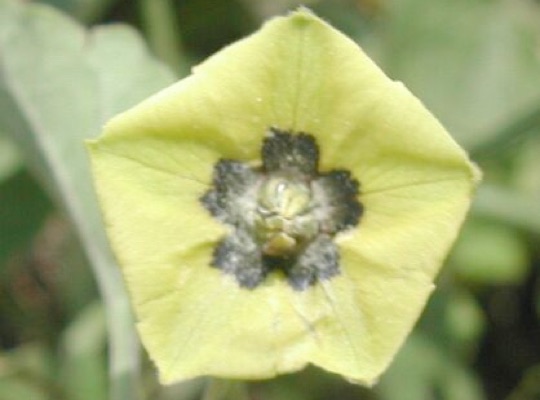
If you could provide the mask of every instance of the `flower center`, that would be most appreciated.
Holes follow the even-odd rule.
[[[212,215],[230,227],[231,233],[220,242],[214,251],[213,266],[235,276],[240,286],[252,289],[258,286],[271,271],[281,269],[294,289],[302,290],[322,279],[328,279],[339,274],[339,251],[333,240],[337,233],[358,224],[362,211],[362,206],[358,200],[359,184],[348,171],[336,169],[323,174],[317,171],[319,150],[313,137],[305,134],[293,134],[272,129],[262,145],[262,168],[253,168],[241,162],[232,160],[220,160],[214,167],[213,187],[200,200]]]
[[[306,182],[293,181],[282,177],[271,177],[264,182],[259,193],[256,219],[255,224],[256,234],[262,245],[262,253],[269,256],[282,257],[290,256],[298,251],[301,246],[313,238],[317,233],[318,225],[309,212],[312,205],[312,190]]]

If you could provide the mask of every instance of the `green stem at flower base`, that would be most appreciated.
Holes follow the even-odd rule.
[[[209,378],[201,400],[249,400],[249,398],[246,383],[242,381],[227,380],[225,379]]]
[[[176,13],[171,0],[139,0],[139,8],[144,30],[150,46],[155,55],[169,66],[177,75],[182,75],[187,71],[187,66],[182,57],[182,48],[180,40],[181,36],[176,18]]]

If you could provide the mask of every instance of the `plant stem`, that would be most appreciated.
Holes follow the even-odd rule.
[[[246,384],[241,381],[237,381],[213,378],[209,378],[201,400],[249,400]]]
[[[175,15],[175,10],[173,6],[172,0],[139,0],[139,5],[143,27],[149,42],[149,44],[155,55],[169,66],[175,73],[180,74],[186,70],[186,64],[181,56],[180,32]]]
[[[507,125],[503,127],[491,137],[491,139],[476,146],[470,150],[471,155],[473,159],[483,159],[492,158],[499,153],[507,151],[510,145],[521,142],[529,135],[540,132],[540,106],[537,106],[518,118],[512,121]]]
[[[134,400],[141,399],[140,389],[139,342],[134,327],[133,317],[129,299],[122,281],[118,267],[114,262],[114,258],[110,252],[104,231],[95,232],[91,239],[86,225],[77,223],[75,218],[76,224],[80,230],[81,236],[96,277],[106,310],[106,317],[108,329],[109,350],[110,400]]]

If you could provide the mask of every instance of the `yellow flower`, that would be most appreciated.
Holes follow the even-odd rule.
[[[354,43],[305,9],[268,22],[259,32],[222,50],[194,69],[194,74],[111,120],[100,139],[89,143],[96,185],[109,235],[131,293],[141,338],[164,383],[205,375],[245,379],[265,378],[301,369],[309,362],[363,384],[372,384],[385,369],[412,328],[434,286],[433,281],[466,214],[479,173],[439,123],[403,85],[386,77]]]

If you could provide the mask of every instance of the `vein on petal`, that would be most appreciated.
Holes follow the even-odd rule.
[[[192,325],[184,341],[178,345],[178,349],[172,359],[170,365],[172,369],[176,365],[177,365],[183,353],[187,350],[189,350],[188,345],[193,339],[200,326],[207,323],[209,314],[215,304],[223,304],[223,301],[218,300],[218,295],[222,294],[220,290],[215,290],[212,297],[212,295],[205,293],[204,301],[199,301],[197,306],[195,306],[196,310],[193,310],[194,305],[190,305],[190,313],[196,312],[200,317]],[[183,325],[181,319],[185,317],[182,313],[178,313],[176,317],[176,322],[175,327]]]
[[[200,180],[194,178],[178,174],[175,172],[149,164],[143,161],[133,157],[124,154],[120,154],[105,150],[101,149],[99,151],[114,157],[120,158],[135,163],[151,170],[172,176],[177,179],[187,180],[204,186],[208,186],[209,184]]]
[[[408,183],[406,183],[375,189],[365,191],[361,191],[361,197],[369,196],[387,192],[406,188],[415,187],[440,183],[446,182],[459,181],[464,180],[460,177],[445,177],[443,178],[433,179]]]
[[[347,327],[343,322],[340,314],[334,302],[333,296],[331,292],[330,285],[326,282],[321,282],[321,286],[325,295],[326,299],[332,310],[336,320],[340,327],[354,355],[354,359],[359,363],[365,358],[362,353],[357,347],[352,337],[351,333]]]

